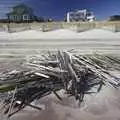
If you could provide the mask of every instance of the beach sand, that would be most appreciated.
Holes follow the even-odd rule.
[[[76,32],[64,29],[59,29],[61,30],[57,30],[48,32],[43,32],[35,30],[33,30],[18,32],[14,33],[0,32],[0,60],[3,61],[4,65],[1,63],[1,70],[3,70],[2,68],[7,69],[14,69],[14,64],[9,61],[13,59],[13,58],[19,60],[26,57],[28,55],[35,55],[35,54],[39,55],[40,52],[44,50],[69,50],[74,49],[78,51],[82,54],[88,54],[95,52],[99,52],[105,54],[115,54],[119,55],[120,51],[120,33],[116,33],[109,31],[105,30],[97,29],[90,30],[85,32],[77,33]],[[65,96],[63,94],[63,101],[61,102],[53,95],[49,95],[48,97],[42,98],[39,102],[35,103],[38,105],[40,104],[45,105],[46,109],[41,111],[37,111],[28,107],[16,115],[11,118],[11,120],[120,120],[120,96],[119,94],[120,90],[116,90],[112,88],[108,87],[104,87],[102,91],[100,93],[92,95],[85,96],[85,100],[81,106],[81,108],[77,107],[75,100],[73,98],[69,98],[69,99]],[[3,120],[3,118],[0,118],[0,120]]]
[[[78,33],[74,31],[66,29],[58,29],[56,30],[51,31],[47,32],[43,32],[38,30],[30,30],[18,32],[10,33],[4,32],[0,32],[0,39],[16,39],[14,40],[19,39],[119,39],[120,37],[120,32],[114,32],[102,29],[94,29],[83,32],[78,32]]]
[[[82,103],[81,108],[77,107],[77,105],[74,99],[72,98],[68,98],[64,97],[62,102],[59,101],[55,96],[51,95],[50,95],[47,97],[41,99],[36,105],[39,103],[40,104],[45,104],[46,108],[45,110],[40,111],[34,110],[28,107],[26,108],[22,111],[11,118],[13,120],[102,120],[120,120],[120,96],[119,94],[120,90],[116,90],[112,88],[106,87],[104,87],[102,91],[99,93],[95,95],[90,96],[86,96],[85,101]]]

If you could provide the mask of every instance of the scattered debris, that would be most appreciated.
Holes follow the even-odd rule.
[[[87,94],[95,93],[96,92],[91,90],[94,86],[96,88],[98,93],[102,88],[102,85],[106,85],[107,84],[111,86],[116,88],[119,87],[120,83],[120,70],[120,59],[112,56],[94,54],[92,55],[79,55],[73,54],[69,52],[63,51],[58,51],[57,53],[53,53],[49,52],[48,53],[47,55],[40,55],[40,57],[36,56],[30,58],[26,60],[26,63],[24,63],[24,67],[28,69],[27,70],[23,70],[17,71],[16,70],[7,72],[0,73],[0,91],[1,95],[3,94],[7,94],[7,97],[3,99],[3,105],[1,109],[1,111],[9,117],[10,117],[21,110],[27,106],[29,106],[36,109],[41,110],[42,108],[35,106],[31,104],[34,100],[37,100],[52,93],[54,93],[57,98],[62,101],[62,97],[56,92],[62,89],[66,90],[65,94],[69,96],[74,96],[76,100],[79,100],[79,106],[84,99],[84,95]],[[116,70],[117,74],[114,74]]]

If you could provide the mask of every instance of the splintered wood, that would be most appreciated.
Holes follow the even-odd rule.
[[[1,109],[3,113],[10,117],[21,110],[27,106],[29,106],[39,110],[41,110],[42,109],[38,107],[31,104],[34,100],[37,100],[48,95],[52,93],[54,93],[57,98],[62,101],[62,97],[56,92],[62,89],[66,90],[65,94],[69,96],[74,96],[76,100],[80,101],[79,102],[79,106],[84,99],[84,95],[87,94],[91,94],[97,92],[98,92],[102,89],[102,85],[106,85],[107,84],[111,86],[116,88],[119,87],[120,83],[120,58],[111,56],[94,54],[92,55],[79,55],[64,51],[59,51],[56,53],[48,52],[48,54],[27,58],[26,62],[23,64],[26,69],[27,70],[22,70],[18,71],[16,70],[11,71],[3,72],[0,73],[0,91],[1,95],[7,95],[7,97],[3,97],[3,106]],[[92,87],[96,87],[96,91],[91,91]]]

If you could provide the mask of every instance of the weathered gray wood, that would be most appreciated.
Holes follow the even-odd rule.
[[[119,75],[115,74],[112,73],[112,70],[117,72],[120,73],[120,69],[118,69],[120,65],[120,59],[118,58],[115,59],[114,57],[110,56],[99,55],[95,54],[91,55],[85,55],[83,56],[75,54],[65,51],[57,51],[59,52],[53,54],[49,51],[47,55],[42,55],[45,57],[32,57],[26,60],[26,61],[23,66],[27,68],[26,72],[25,70],[15,71],[8,71],[0,73],[0,92],[2,93],[7,91],[9,96],[6,101],[5,99],[4,102],[5,110],[5,114],[8,114],[11,105],[15,110],[14,109],[10,115],[9,113],[9,117],[10,116],[22,109],[27,105],[40,110],[40,109],[35,106],[31,106],[31,102],[32,102],[37,99],[39,99],[43,97],[52,93],[53,92],[59,100],[62,100],[61,96],[56,92],[60,90],[64,89],[68,95],[73,96],[74,96],[76,100],[79,100],[79,105],[84,99],[84,95],[86,94],[90,94],[95,93],[90,91],[92,87],[97,86],[96,91],[99,92],[102,88],[102,84],[107,84],[113,87],[119,87],[120,83],[120,80]],[[13,101],[11,94],[14,90],[17,85],[17,89]],[[18,103],[16,108],[15,106],[17,101],[21,101],[19,105]],[[116,64],[114,66],[110,65],[112,64]],[[14,103],[12,104],[9,103]]]

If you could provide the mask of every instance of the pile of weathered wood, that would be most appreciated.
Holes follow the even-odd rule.
[[[35,100],[37,100],[52,93],[54,93],[59,100],[62,100],[61,96],[56,92],[64,88],[66,94],[69,96],[74,96],[76,100],[78,100],[80,106],[80,103],[84,100],[84,96],[85,94],[89,94],[100,91],[102,87],[102,85],[109,85],[113,87],[119,87],[120,83],[120,58],[111,56],[94,54],[92,55],[82,55],[74,54],[69,52],[61,51],[57,51],[59,52],[51,53],[53,52],[48,52],[48,54],[44,55],[37,56],[33,56],[26,60],[26,63],[24,63],[24,67],[27,68],[20,71],[15,70],[13,71],[9,71],[0,73],[0,93],[3,94],[7,94],[7,97],[4,97],[3,101],[3,105],[1,109],[3,113],[8,115],[8,117],[9,117],[13,115],[27,106],[28,106],[41,110],[41,108],[32,105],[31,103]],[[96,91],[91,91],[92,87],[96,87]]]

